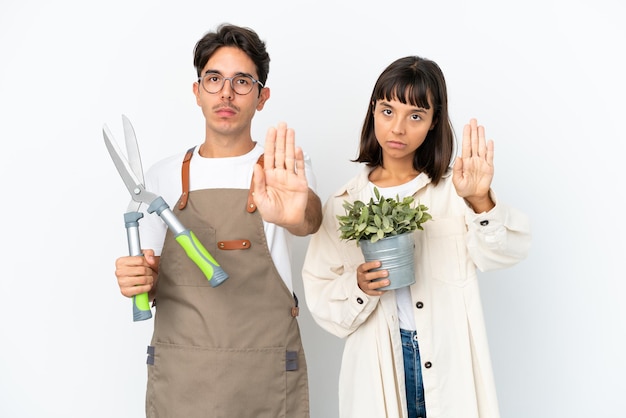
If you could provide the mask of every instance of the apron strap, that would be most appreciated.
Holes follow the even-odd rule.
[[[256,206],[253,200],[253,179],[252,179],[248,196],[247,207],[247,211],[248,213],[252,213],[256,211]],[[264,165],[264,154],[262,154],[257,161],[257,165],[258,163],[263,169]]]
[[[299,302],[295,292],[292,292],[295,306],[291,308],[291,316],[295,318],[296,317],[299,315]]]
[[[195,148],[195,146],[188,150],[183,161],[182,168],[182,194],[180,198],[178,207],[181,211],[186,207],[188,199],[189,191],[189,171],[190,161],[193,155]]]
[[[189,193],[189,179],[190,161],[193,155],[195,148],[195,146],[188,150],[184,158],[182,166],[182,173],[181,177],[182,181],[182,192],[178,206],[179,210],[183,210],[187,205]],[[248,196],[247,207],[247,212],[252,213],[256,211],[256,206],[253,200],[253,181],[252,179]],[[256,162],[263,168],[264,166],[264,155],[262,154]]]

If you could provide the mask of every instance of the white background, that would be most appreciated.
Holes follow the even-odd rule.
[[[479,1],[303,1],[279,2],[155,1],[0,0],[0,172],[4,245],[0,281],[0,417],[131,418],[142,417],[146,378],[145,349],[151,335],[152,321],[133,323],[130,301],[120,295],[113,272],[115,259],[128,251],[122,217],[129,198],[103,144],[101,129],[105,122],[121,141],[121,113],[130,117],[139,138],[144,166],[203,141],[203,118],[190,89],[195,78],[191,49],[204,33],[225,21],[254,28],[265,39],[272,60],[268,83],[272,97],[253,124],[254,139],[263,142],[266,128],[283,120],[296,129],[298,143],[312,156],[322,201],[353,174],[359,134],[371,89],[379,73],[394,59],[415,53],[438,61],[448,80],[451,119],[458,135],[470,117],[476,117],[496,144],[494,188],[500,199],[530,214],[533,230],[533,247],[529,258],[511,269],[481,275],[481,288],[503,418],[625,417],[626,340],[624,184],[621,178],[625,150],[625,7],[621,1],[550,0],[517,2]],[[343,342],[318,328],[303,305],[300,319],[310,372],[311,418],[336,418],[338,370]],[[298,275],[308,239],[300,238],[296,244],[294,270]],[[299,279],[295,287],[304,301]]]

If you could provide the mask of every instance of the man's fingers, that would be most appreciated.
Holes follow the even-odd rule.
[[[151,284],[148,285],[139,285],[124,287],[120,287],[120,291],[123,296],[130,297],[135,296],[139,294],[151,292],[153,285]]]
[[[292,128],[288,128],[286,122],[281,122],[275,127],[270,127],[266,133],[265,149],[264,166],[267,171],[276,168],[281,169],[285,169],[290,172],[297,172],[300,165],[299,161],[301,152],[295,145],[295,132]]]
[[[275,146],[277,134],[277,130],[275,127],[271,127],[267,130],[264,148],[264,166],[269,168],[273,168],[275,163]]]
[[[274,155],[274,165],[266,166],[266,169],[279,168],[285,168],[286,151],[286,147],[287,127],[285,123],[279,123],[276,132],[276,137]]]
[[[304,156],[303,152],[301,148],[297,147],[295,150],[295,167],[296,167],[295,171],[297,175],[301,176],[305,176],[305,169]]]
[[[285,152],[285,166],[284,168],[290,172],[295,172],[296,162],[295,157],[296,159],[295,142],[295,131],[291,128],[286,129]]]

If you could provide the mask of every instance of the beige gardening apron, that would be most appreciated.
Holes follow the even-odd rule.
[[[183,225],[194,233],[230,277],[214,289],[201,271],[188,257],[168,230],[160,261],[153,336],[148,352],[148,380],[146,400],[146,413],[149,418],[281,418],[309,418],[309,406],[307,372],[297,319],[297,301],[276,270],[266,242],[262,219],[252,202],[249,189],[211,189],[188,192],[188,173],[183,175],[183,194],[173,211]],[[184,173],[191,157],[189,152],[185,162]]]

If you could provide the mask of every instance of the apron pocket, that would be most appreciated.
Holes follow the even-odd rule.
[[[148,417],[200,417],[231,418],[236,417],[273,418],[284,417],[286,400],[286,351],[284,347],[233,349],[220,349],[155,343],[153,357],[153,364],[148,366],[148,387],[146,400]]]

